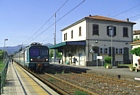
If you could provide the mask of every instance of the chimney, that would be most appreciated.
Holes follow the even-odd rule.
[[[92,15],[89,15],[90,18]]]
[[[129,22],[129,18],[125,19],[128,21],[126,22]]]

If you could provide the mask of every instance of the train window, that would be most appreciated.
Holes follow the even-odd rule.
[[[48,50],[44,49],[40,49],[40,54],[41,56],[48,55]]]
[[[34,48],[31,48],[30,51],[30,55],[33,56],[38,56],[39,54],[39,50]]]

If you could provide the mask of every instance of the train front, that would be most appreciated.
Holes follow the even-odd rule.
[[[30,62],[29,67],[33,70],[39,72],[43,72],[45,69],[45,67],[49,66],[49,50],[47,46],[31,46],[29,50],[29,56]]]

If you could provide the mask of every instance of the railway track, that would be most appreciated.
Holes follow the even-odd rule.
[[[68,95],[76,95],[74,94],[78,91],[85,93],[87,93],[87,95],[98,95],[98,94],[93,92],[93,91],[88,90],[84,88],[71,83],[61,79],[49,74],[45,73],[45,75],[39,75],[42,79],[48,82],[50,83],[48,84],[52,83],[51,84],[50,86],[54,85],[52,86],[57,88],[54,88],[61,93],[59,94]]]
[[[86,93],[86,95],[98,95],[98,94],[93,92],[93,91],[88,90],[84,88],[71,83],[64,80],[56,77],[53,75],[45,73],[46,74],[41,74],[35,73],[24,67],[19,64],[19,65],[27,71],[38,79],[40,80],[45,84],[56,91],[58,93],[61,95],[75,95],[75,93]]]
[[[137,81],[132,81],[121,79],[116,78],[97,74],[97,73],[84,73],[80,74],[72,74],[70,75],[66,74],[61,76],[59,75],[56,76],[72,83],[87,89],[96,92],[94,93],[98,93],[100,95],[140,95],[140,83],[136,82]]]
[[[127,80],[124,78],[119,78],[115,76],[108,75],[108,74],[90,73],[82,73],[78,74],[74,73],[54,74],[46,74],[48,73],[42,74],[37,74],[30,71],[28,72],[30,72],[35,76],[38,78],[50,87],[62,95],[76,95],[74,94],[78,91],[84,92],[82,93],[87,93],[87,95],[98,95],[96,94],[103,95],[140,95],[140,90],[139,92],[140,87],[140,83],[134,81],[128,80]]]

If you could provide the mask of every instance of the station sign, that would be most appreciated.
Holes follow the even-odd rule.
[[[103,59],[103,57],[101,56],[97,56],[97,59]]]

